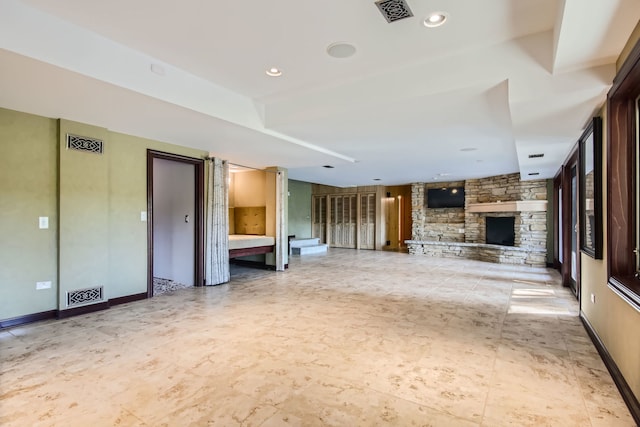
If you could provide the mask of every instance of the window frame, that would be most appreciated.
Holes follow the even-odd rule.
[[[602,259],[602,160],[602,121],[600,117],[594,117],[579,139],[579,213],[580,235],[580,248],[582,252],[595,259]],[[593,177],[590,186],[587,179],[586,161],[590,156],[593,161],[592,169]],[[588,223],[588,201],[587,197],[590,192],[592,197],[591,202],[593,206],[593,224]],[[592,239],[586,238],[589,230]],[[589,224],[592,229],[587,229]]]
[[[640,41],[638,41],[617,74],[607,98],[607,250],[608,285],[616,293],[636,309],[640,311],[640,281],[636,276],[636,236],[637,212],[635,200],[637,181],[636,168],[637,136],[636,100],[640,94]]]

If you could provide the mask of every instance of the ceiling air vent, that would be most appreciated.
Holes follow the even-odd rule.
[[[71,307],[80,306],[104,301],[103,300],[103,286],[96,287],[76,290],[67,292],[67,307]]]
[[[98,139],[80,136],[69,134],[67,134],[67,149],[70,149],[87,152],[101,154],[103,153],[103,141]]]
[[[375,3],[384,17],[387,21],[389,23],[406,18],[414,16],[408,5],[404,0],[380,0]]]
[[[529,153],[528,158],[540,158],[544,157],[544,153],[538,153],[536,154],[530,154]]]

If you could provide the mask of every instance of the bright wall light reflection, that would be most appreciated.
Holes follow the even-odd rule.
[[[510,314],[526,314],[547,315],[572,316],[571,312],[565,309],[561,308],[553,308],[543,307],[532,305],[510,304],[508,312]]]
[[[512,289],[511,302],[508,311],[509,314],[525,314],[544,315],[567,316],[573,316],[574,314],[562,304],[555,306],[551,300],[556,299],[556,294],[555,289],[535,288]]]

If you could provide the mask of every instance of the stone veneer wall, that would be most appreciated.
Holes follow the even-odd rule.
[[[468,180],[465,184],[465,204],[531,200],[547,200],[546,180],[521,181],[518,173],[485,178]],[[512,212],[475,213],[465,212],[465,242],[485,243],[486,222],[484,218],[488,216],[497,217],[515,217],[515,247],[527,247],[546,248],[547,227],[546,212]]]
[[[412,240],[423,240],[453,242],[465,242],[465,212],[464,208],[427,208],[427,189],[447,187],[461,187],[465,186],[464,180],[459,182],[418,184],[412,184]]]
[[[546,251],[547,223],[546,212],[506,212],[476,213],[468,212],[464,209],[427,209],[426,204],[426,188],[451,187],[465,185],[465,205],[472,203],[488,203],[530,200],[547,200],[546,180],[521,181],[518,173],[471,180],[465,182],[437,183],[426,184],[422,183],[412,183],[412,240],[409,246],[409,253],[437,256],[461,257],[495,262],[541,266],[546,266]],[[515,246],[511,247],[485,244],[486,216],[505,217],[515,217]]]

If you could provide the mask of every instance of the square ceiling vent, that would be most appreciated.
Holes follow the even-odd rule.
[[[406,18],[414,16],[407,3],[403,0],[380,0],[375,3],[386,20],[390,23]]]

